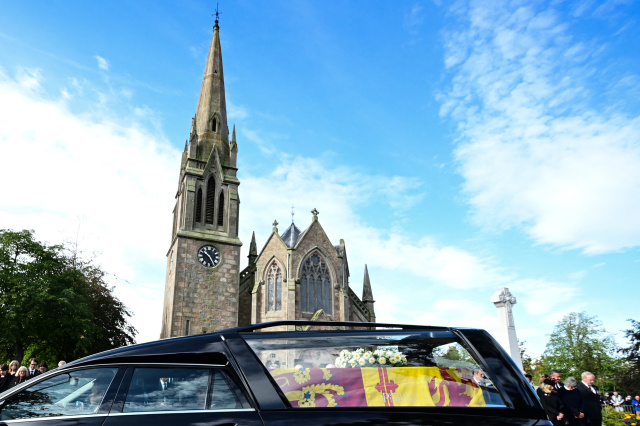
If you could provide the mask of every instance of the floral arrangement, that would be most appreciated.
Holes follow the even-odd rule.
[[[400,352],[390,350],[378,349],[374,351],[367,351],[361,348],[353,351],[345,350],[341,351],[334,365],[339,368],[344,368],[348,367],[352,368],[369,367],[390,367],[407,366],[407,361],[406,356]]]

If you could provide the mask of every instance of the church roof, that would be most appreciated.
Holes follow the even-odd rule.
[[[296,227],[293,222],[290,226],[281,236],[282,239],[289,248],[293,248],[297,242],[301,234],[300,229]]]

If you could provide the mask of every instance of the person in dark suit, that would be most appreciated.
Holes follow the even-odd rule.
[[[504,403],[497,390],[492,384],[488,384],[486,380],[486,376],[484,372],[481,368],[478,367],[473,370],[473,380],[476,385],[480,388],[483,394],[484,399],[487,406],[503,406]]]
[[[4,390],[8,389],[10,383],[13,378],[13,376],[9,374],[9,368],[7,364],[4,364],[0,365],[0,393],[6,391]]]
[[[22,366],[17,370],[17,371],[16,375],[12,378],[10,384],[9,383],[9,388],[16,386],[25,382],[28,380],[28,371],[26,367]]]
[[[30,379],[37,376],[41,374],[40,370],[39,369],[39,363],[37,359],[32,357],[29,361],[28,379]]]
[[[595,426],[602,426],[602,396],[598,387],[592,383],[595,381],[595,375],[589,372],[582,372],[582,381],[578,384],[577,388],[586,404],[587,408],[586,416],[588,424]]]
[[[557,390],[561,389],[564,385],[564,384],[561,380],[561,374],[559,371],[555,370],[551,370],[549,374],[549,378],[555,382],[554,387]]]
[[[577,389],[578,381],[572,377],[568,377],[565,382],[562,388],[558,389],[558,393],[565,406],[564,415],[564,419],[569,426],[585,425],[586,423],[585,413],[587,410],[586,402],[582,398],[581,394]]]
[[[541,402],[546,412],[547,416],[554,426],[564,426],[564,414],[565,406],[555,389],[555,381],[547,379],[541,383],[536,391]]]

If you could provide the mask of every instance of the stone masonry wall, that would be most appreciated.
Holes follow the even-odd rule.
[[[201,241],[182,237],[178,237],[178,254],[176,258],[176,282],[173,306],[174,316],[173,316],[171,336],[185,335],[188,321],[189,321],[189,334],[197,334],[237,326],[238,316],[238,276],[240,247],[213,242]],[[212,244],[220,251],[221,261],[219,265],[213,268],[206,268],[197,259],[197,251],[205,244]]]
[[[277,234],[271,237],[267,245],[257,260],[256,281],[261,283],[258,289],[258,296],[255,308],[257,313],[256,317],[258,322],[281,320],[287,319],[287,314],[286,310],[287,304],[287,289],[288,285],[287,278],[288,274],[287,255],[287,247]],[[276,256],[278,264],[282,271],[283,280],[282,287],[282,310],[266,312],[266,299],[266,269],[271,263],[273,256]]]

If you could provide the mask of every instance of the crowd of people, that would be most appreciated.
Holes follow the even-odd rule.
[[[11,361],[8,365],[4,364],[0,365],[0,393],[5,391],[32,378],[44,373],[49,370],[49,368],[46,362],[39,363],[36,358],[30,358],[28,362],[28,366],[21,366],[19,361],[15,360]],[[59,367],[67,363],[64,361],[60,361],[57,366]]]
[[[560,371],[553,370],[547,375],[543,375],[536,391],[549,419],[555,426],[602,425],[602,410],[604,406],[610,405],[617,411],[628,411],[640,414],[640,396],[636,395],[634,399],[630,395],[624,398],[615,391],[612,396],[607,393],[603,395],[598,387],[594,384],[595,375],[589,372],[583,372],[580,381],[573,377],[568,377],[563,383]]]

